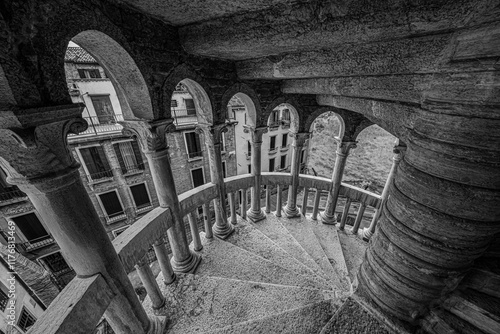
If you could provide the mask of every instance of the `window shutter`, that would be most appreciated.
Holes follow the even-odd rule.
[[[103,194],[100,194],[99,196],[104,207],[105,211],[109,218],[123,213],[123,209],[117,195],[115,191],[111,191],[111,192]]]
[[[132,147],[137,161],[138,167],[139,169],[143,170],[145,169],[144,164],[142,157],[141,151],[137,142],[135,140],[131,142]]]
[[[195,105],[193,99],[184,99],[186,107],[187,115],[196,115],[196,110]]]
[[[92,147],[90,148],[85,148],[80,150],[81,155],[87,168],[89,174],[92,175],[97,173],[101,171],[95,161],[91,151]]]
[[[131,186],[130,189],[137,209],[150,206],[151,204],[149,196],[145,185],[143,184],[136,184],[138,185]]]
[[[127,169],[125,165],[123,157],[120,151],[119,144],[118,142],[117,144],[113,144],[113,147],[119,163],[121,168],[122,174],[126,174],[127,173]]]
[[[49,236],[47,232],[37,217],[34,213],[29,213],[29,214],[13,218],[12,220],[14,221],[17,227],[21,230],[22,234],[26,237],[28,241],[32,241],[38,239]]]
[[[78,72],[79,76],[81,79],[85,79],[86,77],[85,71],[82,69],[78,69]]]
[[[97,148],[96,146],[97,152],[97,153],[101,161],[102,167],[103,167],[103,171],[110,171],[110,167],[107,159],[102,146],[98,146]]]

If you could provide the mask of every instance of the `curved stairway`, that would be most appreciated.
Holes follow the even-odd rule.
[[[158,315],[165,315],[168,320],[166,333],[382,333],[390,333],[388,329],[371,315],[364,307],[351,297],[350,281],[362,260],[362,255],[366,244],[352,236],[340,231],[334,226],[326,225],[303,216],[291,219],[281,218],[268,214],[265,220],[254,223],[238,217],[234,233],[224,241],[216,238],[208,240],[202,232],[203,249],[199,252],[203,259],[195,274],[178,274],[174,283],[165,286],[161,272],[157,280],[166,299],[165,306],[153,312]],[[151,303],[148,296],[143,303],[146,310],[151,310]],[[345,247],[352,248],[352,252]]]

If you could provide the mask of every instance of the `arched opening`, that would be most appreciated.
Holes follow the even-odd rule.
[[[174,119],[176,125],[180,126],[188,124],[194,124],[213,125],[213,113],[211,103],[207,93],[202,86],[192,79],[185,78],[177,84],[171,98],[171,114]]]
[[[79,33],[71,39],[78,46],[84,49],[102,68],[114,87],[115,93],[120,105],[121,111],[125,120],[143,119],[154,119],[152,104],[148,88],[145,80],[136,63],[124,48],[109,36],[101,32],[94,30],[90,30]],[[74,47],[70,45],[69,48]]]
[[[309,148],[307,166],[307,173],[312,175],[330,178],[332,174],[335,163],[336,157],[335,153],[337,145],[337,141],[342,140],[343,136],[344,136],[345,126],[343,119],[339,115],[332,111],[328,111],[319,115],[310,126],[311,138],[309,141]]]

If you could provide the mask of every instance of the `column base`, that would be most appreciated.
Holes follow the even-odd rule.
[[[194,274],[197,268],[201,261],[201,256],[197,254],[193,253],[189,253],[192,255],[189,258],[182,262],[177,262],[172,256],[171,262],[172,268],[175,272],[186,273],[190,273]]]
[[[167,320],[166,316],[152,316],[154,317],[150,317],[150,326],[148,331],[147,334],[163,334],[166,328]]]
[[[254,222],[257,222],[262,220],[266,218],[266,216],[262,209],[258,209],[260,210],[256,212],[251,209],[250,208],[247,212],[247,218]]]
[[[337,221],[337,219],[335,215],[329,215],[324,211],[319,214],[320,220],[323,224],[331,225],[335,225]]]
[[[301,215],[300,210],[299,210],[296,205],[294,208],[291,208],[287,205],[283,207],[283,213],[286,218],[291,218],[300,217]]]
[[[367,242],[369,241],[373,234],[373,232],[371,232],[370,228],[364,228],[362,232],[361,233],[362,239]]]
[[[213,227],[213,235],[222,240],[227,239],[234,231],[234,227],[231,223],[227,222],[227,224],[223,226],[220,226],[216,224]]]

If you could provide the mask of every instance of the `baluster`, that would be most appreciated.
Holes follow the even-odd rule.
[[[212,227],[210,209],[210,203],[208,202],[203,204],[203,217],[204,221],[205,237],[207,239],[212,239],[213,237]]]
[[[321,197],[321,190],[317,189],[315,191],[314,203],[313,207],[312,218],[313,220],[317,220],[317,217],[319,209],[319,205]]]
[[[304,188],[303,198],[302,205],[302,214],[305,218],[307,211],[308,198],[309,192],[309,188],[305,187]]]
[[[176,276],[172,268],[165,243],[163,239],[159,240],[153,245],[157,260],[163,276],[165,284],[169,284],[175,281]]]
[[[242,203],[241,208],[242,218],[246,220],[247,216],[247,189],[243,189],[242,192]]]
[[[340,230],[344,230],[346,222],[348,217],[350,206],[352,202],[353,201],[349,198],[346,198],[346,200],[340,224],[339,228]]]
[[[150,266],[147,260],[147,257],[144,257],[135,267],[145,289],[151,300],[153,309],[158,309],[165,305],[165,298],[162,293],[157,283]]]
[[[189,224],[193,241],[194,249],[196,251],[200,251],[203,247],[200,237],[197,222],[192,212],[191,211],[188,215]]]
[[[239,208],[240,209],[241,208],[240,199],[240,195],[239,197],[240,191],[238,190],[233,193],[234,195],[235,210],[236,214]]]
[[[353,234],[357,234],[361,221],[363,217],[364,212],[366,208],[366,204],[364,203],[360,203],[360,205],[355,221],[352,231]]]
[[[237,220],[236,214],[235,195],[235,194],[231,192],[232,193],[228,193],[229,202],[230,208],[231,219],[230,221],[233,225],[236,224]]]
[[[268,214],[271,212],[271,187],[272,186],[268,185],[266,187],[266,207],[265,211],[267,215]]]
[[[281,185],[277,185],[277,196],[276,211],[275,213],[276,217],[281,217],[282,203],[282,189]]]

